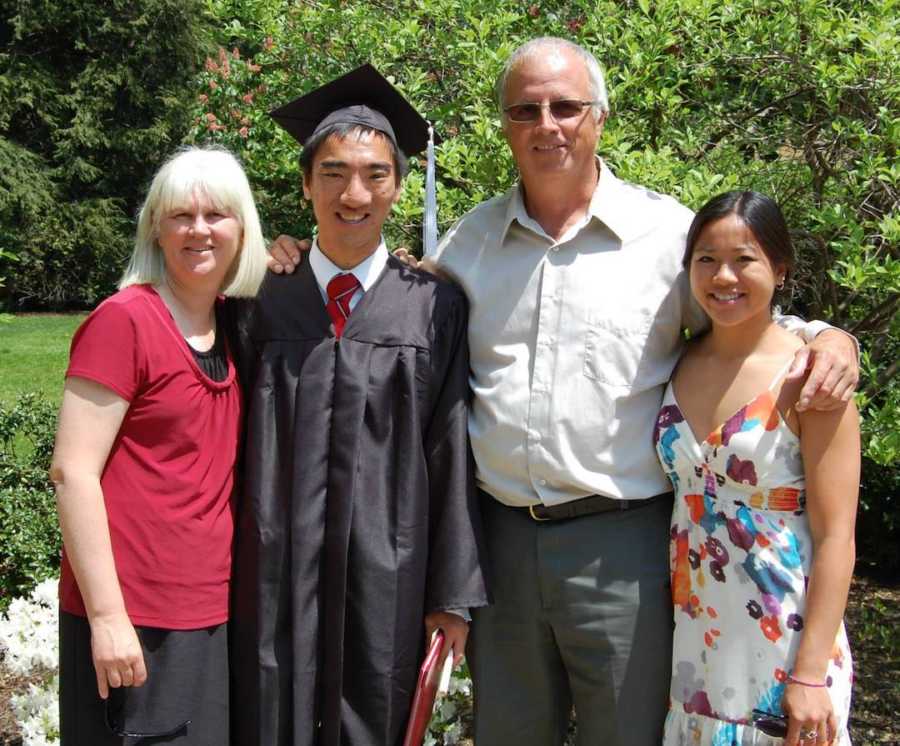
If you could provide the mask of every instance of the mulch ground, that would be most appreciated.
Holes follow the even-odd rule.
[[[887,582],[857,576],[852,586],[846,616],[846,623],[853,659],[855,676],[850,726],[851,736],[854,746],[864,746],[868,744],[900,744],[900,617],[900,583],[896,578]]]
[[[846,621],[854,660],[855,682],[850,728],[854,746],[867,746],[871,744],[900,744],[900,611],[900,581],[896,579],[881,580],[860,576],[854,579],[847,608]],[[11,695],[24,690],[29,682],[26,678],[13,676],[0,667],[0,746],[20,746],[21,740],[13,717],[9,700]]]

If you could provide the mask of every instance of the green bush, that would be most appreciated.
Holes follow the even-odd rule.
[[[22,395],[13,406],[0,406],[0,612],[5,609],[12,598],[26,595],[40,581],[59,574],[61,537],[59,532],[54,494],[48,479],[56,426],[56,410],[51,404],[34,394]]]
[[[222,142],[243,157],[268,233],[311,234],[311,213],[302,207],[296,145],[268,116],[267,111],[365,61],[374,63],[426,114],[444,140],[438,149],[438,197],[442,230],[477,203],[508,188],[516,176],[492,101],[492,82],[511,50],[527,39],[547,34],[572,38],[593,51],[607,69],[612,109],[599,150],[621,177],[671,194],[695,209],[714,193],[739,186],[769,193],[782,203],[798,244],[800,270],[790,311],[831,321],[859,336],[863,347],[860,403],[863,419],[865,539],[860,546],[896,546],[900,537],[900,513],[892,497],[900,458],[900,210],[900,0],[830,0],[736,0],[725,4],[708,0],[566,0],[525,3],[502,0],[308,0],[298,4],[274,0],[115,0],[74,3],[41,0],[8,6],[0,19],[0,269],[7,305],[27,302],[32,307],[91,305],[111,291],[130,243],[131,219],[148,176],[180,140]],[[386,233],[390,243],[419,247],[423,166],[416,160]],[[208,37],[220,47],[201,62]]]
[[[101,2],[74,2],[62,0],[4,3],[0,12],[0,306],[15,309],[90,307],[112,292],[132,246],[132,219],[151,174],[182,140],[190,120],[183,103],[202,58],[208,35],[204,0],[105,0]]]
[[[713,195],[731,188],[751,188],[773,195],[784,208],[799,251],[799,273],[790,311],[830,321],[858,336],[863,348],[859,401],[863,417],[864,478],[865,546],[896,546],[900,540],[900,510],[881,485],[895,484],[900,452],[900,166],[900,1],[736,0],[725,4],[708,0],[515,2],[468,0],[312,0],[295,4],[266,0],[241,3],[211,0],[220,47],[196,81],[193,140],[223,142],[242,156],[258,196],[264,224],[271,235],[281,232],[307,236],[313,231],[310,210],[301,208],[297,144],[270,120],[267,111],[365,61],[382,70],[435,125],[444,142],[438,148],[438,196],[442,231],[477,203],[508,188],[516,177],[492,99],[492,84],[507,55],[522,42],[542,34],[569,37],[593,51],[606,68],[612,111],[599,148],[619,176],[671,195],[695,209]],[[423,169],[416,161],[387,230],[389,243],[419,247]]]
[[[900,465],[882,466],[864,458],[860,508],[857,519],[857,554],[860,559],[858,569],[895,582],[900,575],[900,553],[897,548],[900,531]]]

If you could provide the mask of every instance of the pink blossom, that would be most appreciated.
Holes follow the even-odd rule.
[[[272,49],[274,45],[274,40],[272,36],[267,36],[264,43],[264,48],[267,52]]]
[[[249,104],[253,102],[253,94],[251,93],[247,93],[242,96],[243,103],[244,102],[248,104]]]
[[[205,64],[206,70],[210,72],[218,72],[218,67],[215,61],[211,58],[207,57]]]
[[[205,104],[207,103],[209,99],[207,94],[199,94],[198,99],[201,104]]]
[[[247,138],[249,134],[249,128],[245,126],[239,129],[239,135],[243,138]]]
[[[217,118],[215,114],[211,112],[210,112],[206,114],[206,120],[210,122],[214,122],[218,119]]]
[[[257,64],[251,63],[249,63],[247,67],[250,72],[255,73],[259,72],[261,70],[261,66]]]
[[[218,88],[218,84],[215,80],[211,80],[209,84],[209,86],[211,90],[215,90]]]
[[[240,59],[240,55],[239,51],[237,47],[234,47],[232,51],[232,56],[235,60]]]

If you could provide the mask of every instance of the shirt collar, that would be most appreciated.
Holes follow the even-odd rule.
[[[616,177],[602,159],[597,155],[599,177],[584,221],[580,223],[564,237],[567,241],[588,224],[592,218],[596,218],[610,229],[620,240],[625,241],[630,233],[629,227],[634,225],[635,216],[630,211],[627,202],[623,202],[622,195],[626,184]],[[518,222],[523,227],[539,235],[546,235],[542,228],[526,211],[522,187],[520,181],[510,190],[505,219],[501,233],[501,241],[505,240],[506,235],[513,221]]]
[[[343,269],[335,265],[320,249],[315,238],[309,256],[310,266],[324,298],[327,298],[327,285],[336,275],[344,273],[352,273],[360,283],[363,291],[368,291],[376,281],[387,263],[388,253],[383,236],[376,250],[357,265],[349,269]]]

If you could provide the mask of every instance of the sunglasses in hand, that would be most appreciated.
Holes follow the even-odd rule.
[[[769,713],[761,710],[753,709],[751,716],[752,725],[763,733],[770,736],[783,738],[787,735],[788,721],[786,717]]]

